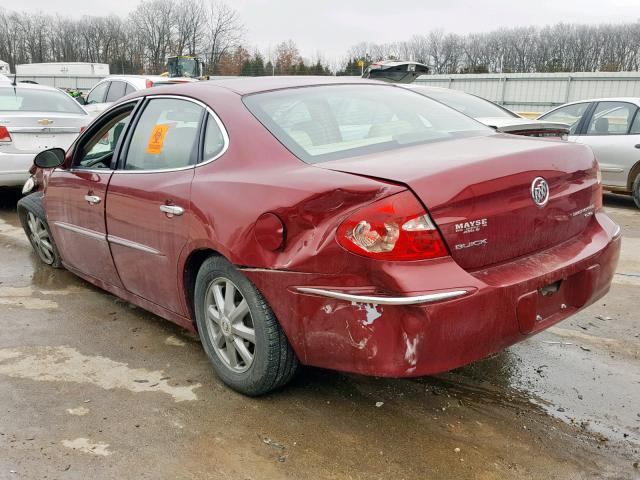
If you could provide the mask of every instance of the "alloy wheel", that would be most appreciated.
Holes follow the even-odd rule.
[[[29,235],[35,250],[43,262],[49,265],[53,263],[55,258],[53,245],[47,228],[43,221],[31,212],[28,212],[27,217],[27,222],[29,229]]]
[[[226,278],[220,277],[213,280],[208,287],[205,297],[205,312],[208,334],[216,354],[227,368],[236,373],[242,373],[247,371],[253,362],[256,345],[254,323],[246,299],[234,283]]]

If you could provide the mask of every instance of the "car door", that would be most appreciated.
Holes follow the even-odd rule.
[[[178,258],[188,239],[191,183],[194,175],[194,169],[200,154],[201,130],[205,109],[201,104],[185,98],[160,96],[148,98],[126,142],[119,165],[110,182],[106,201],[106,218],[109,242],[116,267],[125,288],[132,293],[179,314],[187,314],[182,296],[178,293]]]
[[[596,104],[576,141],[590,146],[598,160],[602,174],[602,182],[606,186],[622,189],[626,189],[630,170],[640,159],[640,120],[636,121],[638,107],[632,103],[617,101],[601,101]]]
[[[123,287],[114,265],[106,236],[105,211],[105,203],[107,188],[113,172],[113,157],[123,139],[123,135],[137,102],[131,102],[123,105],[94,123],[73,147],[70,169],[56,169],[51,173],[44,198],[48,221],[65,265],[79,272],[111,285]]]
[[[109,81],[102,81],[93,87],[87,96],[85,105],[84,106],[85,110],[93,117],[97,116],[101,112],[106,108],[106,98],[111,82]]]

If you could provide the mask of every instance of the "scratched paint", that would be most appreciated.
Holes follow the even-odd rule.
[[[15,378],[22,378],[50,382],[69,382],[93,385],[107,390],[122,389],[135,393],[155,392],[167,394],[176,402],[198,400],[194,390],[202,385],[196,384],[185,386],[173,386],[168,383],[164,372],[129,367],[126,363],[116,362],[105,357],[84,355],[73,348],[64,346],[47,346],[39,347],[5,348],[0,350],[0,374]]]
[[[73,450],[95,455],[102,456],[108,456],[112,454],[112,452],[108,450],[109,444],[101,443],[92,443],[86,438],[79,438],[72,440],[63,440],[62,445]]]
[[[405,352],[404,359],[410,366],[407,371],[411,371],[414,370],[417,364],[417,359],[418,355],[417,352],[417,348],[419,341],[420,335],[416,335],[415,337],[411,338],[404,332],[402,333],[405,344]]]
[[[366,318],[362,321],[363,325],[372,325],[377,319],[381,317],[383,309],[376,304],[370,303],[366,303],[352,302],[353,307],[354,306],[359,310],[365,312]]]

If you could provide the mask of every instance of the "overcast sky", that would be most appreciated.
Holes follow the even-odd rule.
[[[257,46],[264,50],[284,40],[293,39],[298,45],[303,56],[311,58],[320,53],[331,62],[342,56],[348,47],[361,41],[386,42],[408,39],[411,35],[439,28],[449,32],[462,33],[486,31],[501,27],[551,24],[560,22],[591,23],[611,22],[612,23],[640,21],[640,0],[398,0],[394,1],[386,0],[228,0],[227,3],[238,10],[247,30],[246,38],[248,46]],[[2,0],[1,4],[6,8],[27,11],[40,11],[72,16],[117,14],[125,15],[138,4],[138,0],[21,0],[16,3]]]

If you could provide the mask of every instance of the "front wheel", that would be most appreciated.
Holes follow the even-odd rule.
[[[49,228],[42,203],[42,197],[40,193],[35,193],[22,198],[18,203],[17,208],[19,217],[24,230],[34,250],[45,264],[49,265],[55,268],[62,268],[61,258],[54,240]]]
[[[213,255],[203,263],[197,275],[194,298],[197,327],[202,344],[218,376],[231,388],[246,395],[255,396],[267,393],[287,383],[295,374],[299,367],[297,358],[269,305],[255,286],[224,258]]]
[[[640,208],[640,174],[636,176],[636,177],[632,187],[632,195],[637,208]]]

